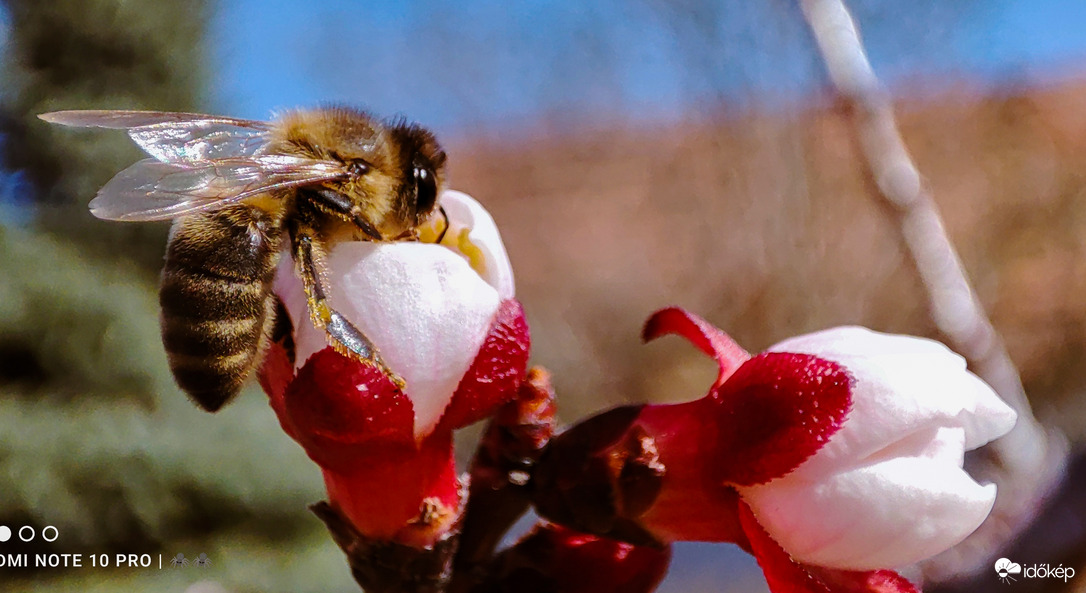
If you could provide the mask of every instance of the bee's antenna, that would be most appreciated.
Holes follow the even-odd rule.
[[[438,208],[441,214],[444,219],[445,223],[444,227],[440,234],[434,243],[441,243],[447,232],[450,226],[450,222],[446,212],[443,206],[439,206]]]

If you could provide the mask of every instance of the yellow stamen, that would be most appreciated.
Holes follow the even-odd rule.
[[[470,229],[462,229],[457,235],[457,240],[456,247],[463,255],[467,257],[469,265],[481,276],[485,276],[486,272],[486,260],[484,254],[475,244],[471,242],[469,235]]]
[[[419,241],[423,243],[439,244],[459,253],[465,257],[472,269],[481,275],[485,275],[487,267],[485,256],[479,247],[471,241],[469,228],[453,228],[446,230],[443,217],[434,216],[426,224],[418,228]],[[437,238],[441,236],[441,242],[437,243]]]

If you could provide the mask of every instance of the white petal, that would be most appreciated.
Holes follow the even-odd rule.
[[[740,493],[770,535],[798,561],[826,567],[853,570],[868,570],[901,566],[932,556],[958,543],[978,527],[991,510],[995,497],[995,485],[980,486],[957,466],[939,459],[905,457],[891,459],[812,481],[792,474],[764,485],[740,489]]]
[[[995,486],[980,486],[962,470],[964,453],[1011,430],[1016,416],[984,382],[966,370],[965,361],[937,341],[878,333],[860,327],[838,328],[786,340],[770,350],[812,354],[839,363],[853,376],[852,407],[841,429],[818,452],[789,475],[740,492],[771,535],[798,560],[827,567],[860,570],[901,566],[932,556],[960,542],[984,520],[994,503]]]
[[[478,270],[483,279],[497,290],[502,300],[513,298],[515,291],[514,277],[509,258],[494,220],[485,208],[469,195],[456,191],[450,190],[443,193],[440,203],[449,219],[450,227],[442,244],[449,245],[450,239],[465,231],[471,245],[478,249],[482,256],[482,269]]]
[[[854,378],[852,408],[842,429],[832,437],[827,445],[796,471],[813,476],[849,468],[872,456],[881,456],[881,451],[918,435],[931,434],[943,427],[958,427],[964,430],[963,448],[972,449],[1008,432],[1013,426],[1016,415],[988,386],[966,369],[964,359],[937,342],[919,338],[878,333],[862,328],[838,328],[787,340],[774,346],[771,350],[808,353],[841,363]]]
[[[461,256],[441,246],[406,242],[392,243],[349,242],[337,245],[329,257],[328,282],[330,304],[374,341],[386,363],[407,382],[405,392],[412,401],[415,413],[415,431],[417,438],[428,434],[440,418],[461,379],[477,355],[500,303],[498,292],[475,272]],[[287,260],[279,272],[276,288],[294,321],[298,366],[328,343],[326,334],[309,324],[304,293]]]
[[[860,326],[844,326],[824,330],[787,339],[771,347],[769,351],[779,351],[798,352],[829,356],[835,354],[861,354],[872,356],[883,354],[926,354],[941,355],[949,353],[953,356],[959,356],[937,341],[925,338],[877,332]]]

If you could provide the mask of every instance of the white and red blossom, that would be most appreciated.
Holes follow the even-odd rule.
[[[445,192],[441,200],[451,223],[441,244],[410,242],[350,242],[337,244],[328,257],[326,276],[329,304],[370,338],[378,349],[385,363],[407,383],[402,393],[410,400],[414,416],[413,431],[417,440],[432,432],[450,405],[460,383],[477,358],[501,310],[524,317],[515,301],[512,269],[493,220],[475,200],[459,192]],[[291,262],[285,260],[276,281],[276,289],[293,321],[296,352],[295,369],[300,369],[314,353],[329,348],[327,333],[309,323],[305,294]],[[467,244],[474,253],[466,254],[459,248]],[[526,336],[512,336],[516,340],[526,342]]]
[[[450,224],[441,243],[339,243],[330,252],[325,277],[329,304],[373,340],[384,362],[406,382],[401,390],[378,368],[337,352],[329,345],[327,333],[310,324],[305,293],[288,260],[277,277],[276,291],[286,308],[293,326],[294,360],[283,343],[271,344],[259,377],[285,431],[301,444],[324,471],[331,503],[365,534],[424,546],[442,531],[417,520],[420,513],[450,528],[459,513],[460,491],[452,455],[452,430],[484,418],[515,395],[526,370],[529,345],[528,327],[520,304],[515,300],[512,270],[492,218],[475,200],[458,192],[446,192],[441,199]]]
[[[908,592],[916,589],[891,569],[941,552],[966,537],[987,516],[994,498],[994,486],[980,486],[961,470],[963,453],[1009,431],[1016,416],[981,380],[966,371],[963,360],[936,342],[846,327],[788,340],[753,358],[710,323],[674,307],[656,313],[645,326],[645,340],[675,332],[717,360],[721,373],[705,398],[681,404],[632,406],[615,409],[585,421],[554,439],[537,469],[537,507],[543,516],[589,531],[635,541],[733,541],[757,557],[773,592]]]
[[[905,336],[884,334],[857,327],[844,327],[793,338],[772,346],[771,351],[802,353],[840,364],[852,375],[852,406],[845,424],[816,454],[788,474],[763,485],[738,489],[770,534],[798,560],[822,566],[855,570],[907,565],[936,554],[963,540],[981,524],[993,507],[997,487],[979,484],[963,470],[964,453],[1007,433],[1014,426],[1015,414],[982,380],[967,371],[964,359],[936,341]]]

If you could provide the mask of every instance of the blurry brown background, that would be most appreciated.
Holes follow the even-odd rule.
[[[721,113],[720,117],[638,129],[585,126],[573,132],[549,134],[515,147],[485,140],[456,145],[452,171],[456,184],[488,204],[503,230],[517,273],[519,297],[529,305],[537,361],[555,369],[565,413],[571,417],[608,403],[699,394],[712,379],[712,365],[700,354],[675,342],[639,346],[640,323],[655,309],[676,303],[706,316],[749,349],[758,350],[788,336],[835,325],[859,324],[885,331],[935,336],[915,269],[903,255],[898,231],[863,169],[846,111],[823,97],[802,110],[789,114]],[[944,215],[946,225],[1041,414],[1076,436],[1083,432],[1083,402],[1077,397],[1086,373],[1083,358],[1086,335],[1086,83],[1071,79],[1043,86],[990,89],[963,86],[922,98],[902,97],[897,104],[902,134]]]

